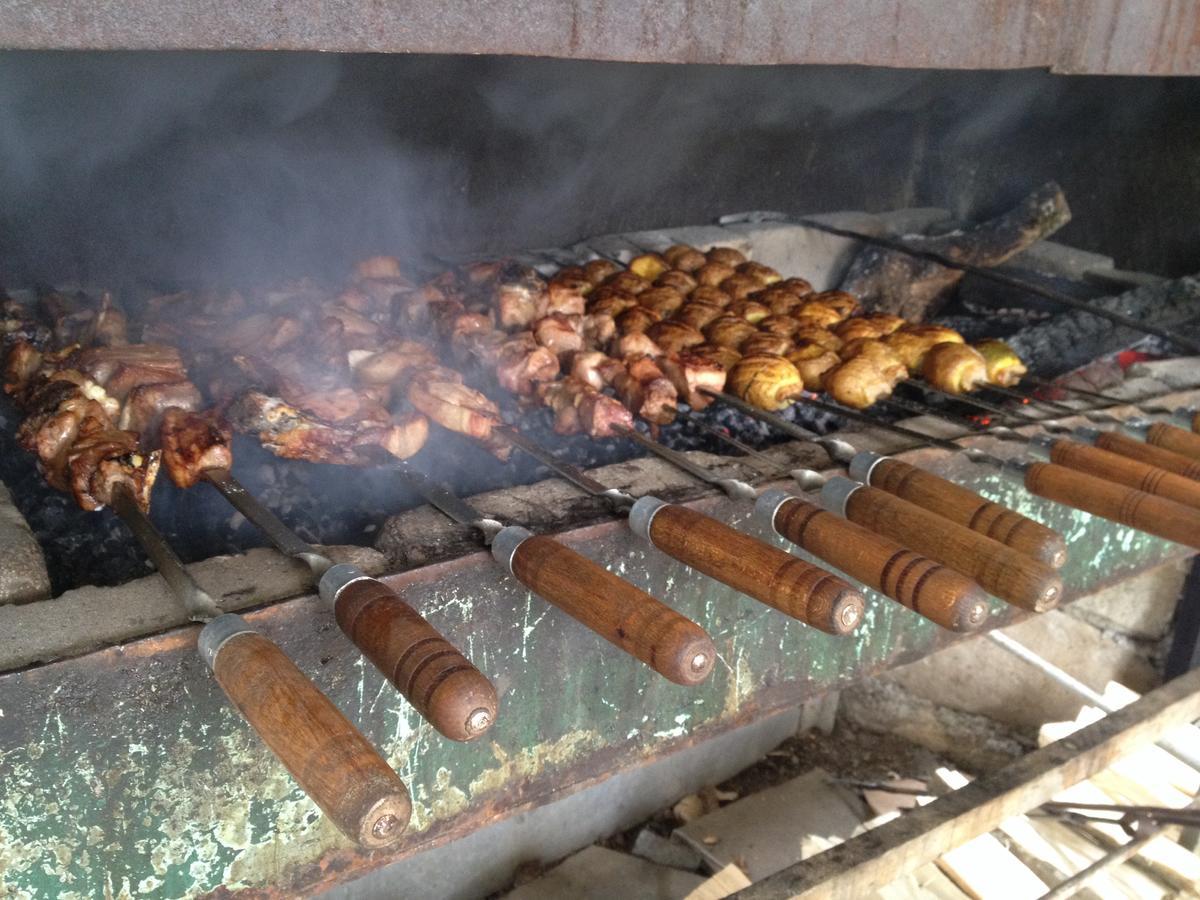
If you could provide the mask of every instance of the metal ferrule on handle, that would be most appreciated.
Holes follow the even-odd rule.
[[[367,849],[380,849],[395,843],[405,831],[411,812],[410,796],[402,781],[357,729],[272,641],[256,631],[237,615],[223,614],[204,626],[198,639],[199,652],[228,698],[315,803],[344,835]]]
[[[1056,569],[1064,566],[1067,556],[1066,545],[1062,536],[1038,522],[942,477],[897,459],[864,450],[852,459],[849,466],[851,476],[867,485],[881,489],[964,527],[997,541]],[[1016,471],[1022,464],[1005,463],[1017,482],[1021,480]]]
[[[774,546],[767,544],[695,510],[651,496],[639,498],[630,512],[629,523],[634,533],[676,560],[732,588],[803,622],[831,634],[845,634],[861,624],[864,608],[863,596],[843,579]]]
[[[960,632],[970,631],[981,626],[988,616],[987,595],[972,580],[909,549],[898,542],[871,531],[806,500],[779,490],[768,490],[760,497],[755,510],[759,521],[793,543],[924,617],[947,629]]]
[[[498,705],[495,689],[483,674],[390,587],[353,566],[340,563],[329,568],[319,582],[320,595],[331,607],[343,632],[429,723],[447,738],[460,741],[475,740],[493,725]]]

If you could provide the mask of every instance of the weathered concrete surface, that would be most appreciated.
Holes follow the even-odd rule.
[[[87,587],[69,591],[52,600],[17,606],[0,606],[0,672],[74,655],[188,624],[188,615],[157,573],[117,587]],[[186,567],[200,585],[214,597],[224,611],[235,611],[298,596],[312,589],[312,576],[307,566],[270,549],[258,548],[241,555],[215,557]],[[352,563],[372,575],[380,574],[386,566],[382,554],[369,548],[342,546],[323,548],[335,561]]]
[[[980,715],[1017,728],[1034,730],[1044,722],[1073,718],[1084,701],[993,643],[979,636],[892,672],[886,677],[912,693],[942,706]],[[1009,628],[1006,633],[1099,692],[1108,681],[1117,681],[1140,693],[1150,690],[1162,680],[1151,658],[1151,649],[1121,639],[1119,633],[1102,631],[1068,608],[1040,615]],[[1130,611],[1127,615],[1138,622],[1161,622],[1163,607],[1177,601],[1181,569],[1186,567],[1185,561],[1174,560],[1089,597],[1083,603],[1089,610],[1112,610],[1114,606],[1132,608],[1150,607],[1144,617]],[[1165,590],[1168,596],[1155,596]]]
[[[4,485],[0,483],[0,604],[23,603],[44,599],[50,595],[50,583],[42,552],[33,534],[22,515],[12,502],[11,494]]]
[[[1183,584],[1195,560],[1181,559],[1167,563],[1132,580],[1123,585],[1100,591],[1071,605],[1066,611],[1071,615],[1119,639],[1146,642],[1149,651],[1170,633]]]

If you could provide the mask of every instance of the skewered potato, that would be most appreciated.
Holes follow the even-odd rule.
[[[790,337],[803,328],[803,324],[792,317],[787,315],[770,315],[757,323],[760,330],[769,333]]]
[[[925,356],[932,347],[939,343],[948,342],[963,342],[962,336],[952,329],[935,325],[915,324],[906,326],[886,337],[886,343],[896,352],[911,374],[916,374],[921,371]]]
[[[692,352],[700,354],[718,364],[726,371],[730,369],[740,360],[742,355],[736,349],[722,345],[707,343],[694,348]]]
[[[844,320],[860,311],[860,305],[856,297],[848,292],[839,290],[830,290],[811,294],[806,298],[812,301],[820,303],[837,311]]]
[[[870,359],[861,356],[842,363],[827,373],[824,380],[825,390],[838,402],[855,409],[865,409],[881,398],[890,394],[892,385],[889,380]]]
[[[657,323],[646,329],[645,334],[653,340],[664,352],[675,353],[705,343],[705,336],[697,329],[678,321],[671,320]]]
[[[656,287],[643,292],[637,296],[638,304],[656,312],[665,318],[673,314],[684,305],[684,295],[673,288],[665,287]]]
[[[741,300],[763,289],[766,285],[755,276],[736,273],[721,281],[718,286],[736,301]]]
[[[721,306],[704,301],[690,300],[675,314],[675,319],[698,329],[702,329],[725,313]]]
[[[736,315],[753,324],[759,323],[771,314],[770,308],[752,299],[734,300],[727,309],[728,314]]]
[[[999,339],[987,339],[976,344],[975,348],[983,357],[987,365],[988,381],[992,384],[1008,387],[1016,386],[1028,370],[1012,348]]]
[[[663,273],[656,279],[655,284],[657,286],[674,288],[684,294],[690,294],[698,285],[697,281],[689,274],[677,269],[671,269]]]
[[[703,301],[712,303],[722,307],[728,306],[732,301],[732,297],[714,286],[704,285],[698,285],[689,295],[689,299]]]
[[[808,298],[792,311],[792,316],[812,320],[827,328],[838,325],[845,318],[835,307]]]
[[[944,342],[936,345],[927,352],[922,367],[922,376],[935,387],[952,394],[966,393],[987,382],[987,363],[980,352],[964,343]]]
[[[583,267],[583,276],[594,285],[599,285],[619,271],[621,266],[610,260],[602,259],[588,261]]]
[[[908,377],[907,369],[896,353],[889,346],[878,339],[863,338],[848,342],[840,352],[842,360],[848,360],[860,357],[870,359],[887,379],[893,387]]]
[[[752,276],[756,278],[764,285],[770,285],[781,281],[782,277],[778,271],[771,267],[761,263],[753,261],[748,261],[737,266],[738,273]]]
[[[814,292],[812,284],[805,279],[796,277],[789,277],[777,283],[777,287],[784,289],[798,296],[804,297]]]
[[[685,245],[674,245],[663,252],[663,257],[676,269],[689,273],[693,273],[708,261],[704,254],[695,248]]]
[[[827,372],[840,365],[841,361],[836,353],[814,343],[807,342],[802,346],[798,346],[786,355],[800,373],[806,390],[816,392],[824,390],[825,377]]]
[[[769,410],[780,410],[787,407],[804,391],[803,381],[796,367],[783,356],[765,355],[743,356],[729,371],[727,379],[727,389],[754,406]]]
[[[760,331],[746,339],[738,348],[743,355],[750,356],[766,354],[786,356],[795,346],[789,337]]]
[[[706,256],[710,262],[721,263],[730,267],[734,268],[748,261],[742,252],[730,247],[717,246],[707,251]]]
[[[633,258],[628,265],[628,270],[651,283],[665,272],[672,267],[669,262],[657,253],[646,253]]]
[[[662,320],[662,316],[654,311],[640,305],[627,310],[616,317],[615,321],[618,331],[623,335],[633,333],[643,332],[652,325]]]
[[[706,262],[706,263],[692,273],[700,285],[706,285],[716,287],[735,274],[736,270],[732,266],[717,262]]]
[[[618,272],[605,282],[604,285],[634,294],[639,294],[651,288],[651,282],[630,271],[625,270]]]
[[[703,330],[708,342],[725,346],[735,349],[751,335],[758,333],[756,327],[739,316],[725,314],[713,321]]]

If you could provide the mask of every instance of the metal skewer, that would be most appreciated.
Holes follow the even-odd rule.
[[[341,629],[376,667],[442,735],[457,741],[473,740],[487,731],[495,721],[498,703],[492,683],[393,589],[350,564],[336,564],[302,539],[240,484],[227,469],[211,468],[203,472],[204,479],[218,490],[245,518],[261,530],[279,551],[306,563],[317,580],[320,596],[329,604]]]
[[[503,426],[494,432],[588,494],[606,499],[616,513],[627,516],[630,529],[644,540],[684,564],[809,625],[832,634],[843,634],[855,629],[863,618],[864,600],[847,582],[771,545],[766,544],[697,511],[647,495],[636,498],[626,492],[606,486],[568,463],[562,462],[549,451],[510,426]],[[754,490],[745,485],[746,500],[755,497]],[[729,489],[743,492],[733,481]]]
[[[769,490],[760,495],[750,484],[735,479],[719,477],[686,456],[634,430],[617,427],[618,432],[700,480],[721,488],[732,500],[756,499],[756,513],[768,527],[832,566],[947,629],[962,632],[974,630],[986,620],[988,612],[986,594],[970,577],[914,552],[886,535],[858,524],[846,517],[845,479],[828,480],[812,470],[797,470],[816,479],[801,482],[805,491],[814,490],[821,495],[820,505],[779,490]],[[957,527],[946,521],[942,526]]]
[[[1165,328],[1138,320],[1123,313],[1097,306],[1059,291],[1026,281],[989,268],[955,260],[935,252],[912,247],[901,241],[842,228],[807,218],[796,218],[781,214],[755,214],[758,221],[780,221],[815,229],[831,234],[878,246],[965,272],[1021,291],[1039,296],[1064,306],[1087,313],[1137,331],[1159,337],[1192,354],[1200,353],[1200,345]],[[749,216],[741,214],[723,217],[718,221],[722,224],[751,220]]]
[[[673,682],[689,686],[701,683],[709,676],[716,659],[716,648],[703,628],[648,594],[556,540],[514,525],[507,526],[484,514],[443,486],[401,461],[394,469],[436,509],[454,521],[476,528],[497,562],[510,574],[535,593]]]
[[[118,484],[113,488],[112,508],[132,532],[194,621],[206,622],[196,641],[200,655],[229,699],[303,789],[346,837],[372,850],[392,845],[402,836],[411,814],[411,801],[403,783],[369,742],[273,642],[250,627],[239,615],[222,613],[212,597],[195,582],[164,538],[141,509],[128,485]]]

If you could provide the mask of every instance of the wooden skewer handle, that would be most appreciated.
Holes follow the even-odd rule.
[[[1158,422],[1151,424],[1148,430],[1146,439],[1148,443],[1166,450],[1200,460],[1200,434],[1194,433],[1200,430],[1200,412],[1192,417],[1192,431],[1188,431],[1168,423]]]
[[[694,685],[706,680],[716,660],[716,650],[707,633],[700,626],[653,597],[557,541],[511,525],[497,534],[492,544],[493,556],[525,586],[622,650],[634,656],[671,681],[684,685]]]
[[[897,542],[838,516],[815,504],[777,490],[763,492],[756,505],[756,511],[763,520],[781,535],[845,573],[947,629],[964,633],[978,628],[988,617],[988,603],[986,593],[969,578],[906,548]]]
[[[361,733],[270,639],[253,630],[239,616],[228,614],[217,617],[202,629],[198,643],[199,651],[226,695],[314,802],[343,834],[368,850],[391,846],[401,837],[410,819],[411,803],[406,786]]]
[[[635,533],[675,559],[802,622],[831,634],[843,634],[854,630],[862,621],[865,605],[862,595],[843,579],[778,548],[758,540],[699,512],[645,495],[630,510],[630,526]]]
[[[856,455],[850,463],[849,472],[856,480],[885,491],[1008,546],[1015,550],[1058,569],[1065,564],[1067,557],[1066,541],[1057,532],[1000,504],[988,500],[968,489],[905,462],[868,451]]]
[[[1200,481],[1200,456],[1194,459],[1149,441],[1150,433],[1162,423],[1148,425],[1145,442],[1116,431],[1105,431],[1097,433],[1094,440],[1095,446],[1107,451],[1127,457],[1190,479]],[[1194,438],[1200,443],[1200,437],[1181,431],[1186,437]]]
[[[1042,435],[1031,440],[1031,451],[1045,453],[1051,462],[1147,493],[1168,498],[1185,505],[1200,508],[1200,482],[1175,474],[1140,461],[1089,445],[1066,439],[1055,439]]]
[[[413,608],[385,584],[346,564],[332,566],[320,580],[320,594],[332,604],[337,622],[346,635],[426,720],[447,738],[460,741],[474,740],[488,730],[495,719],[498,703],[496,693],[490,681]]]
[[[1032,463],[1025,471],[1022,482],[1031,493],[1190,547],[1200,549],[1200,511],[1172,500],[1147,493],[1052,463]]]
[[[1051,567],[1003,544],[881,490],[840,477],[830,478],[822,490],[822,505],[854,522],[892,539],[971,578],[989,593],[1023,609],[1040,612],[1053,608],[1062,599],[1062,580]]]

